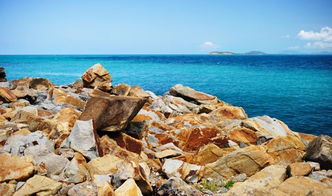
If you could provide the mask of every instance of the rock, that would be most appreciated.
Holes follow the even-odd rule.
[[[238,143],[242,143],[240,142],[247,144],[256,144],[257,137],[256,133],[252,130],[247,128],[242,128],[238,129],[233,129],[228,135],[231,140],[236,142]]]
[[[112,137],[117,143],[120,147],[127,149],[127,150],[135,153],[140,154],[143,148],[143,144],[141,140],[136,139],[124,133],[121,133],[117,134]]]
[[[265,115],[266,116],[260,116],[247,119],[242,122],[243,126],[247,128],[251,129],[257,132],[258,134],[259,135],[270,136],[274,137],[291,135],[292,136],[298,136],[297,134],[290,130],[286,124],[279,120]]]
[[[0,82],[6,82],[7,81],[6,77],[5,68],[4,67],[0,67]]]
[[[193,112],[192,111],[198,110],[198,108],[199,106],[193,103],[187,101],[180,97],[175,97],[170,95],[166,95],[162,97],[162,99],[167,106],[166,111],[170,109],[175,111],[181,114]]]
[[[245,119],[248,117],[243,108],[239,107],[232,106],[226,105],[224,105],[218,108],[219,109],[214,110],[208,114],[208,118],[210,122],[215,123],[219,123],[226,120]]]
[[[80,183],[90,179],[90,175],[88,170],[87,168],[87,164],[85,158],[79,153],[75,153],[74,157],[71,161],[69,165],[66,167],[64,172],[66,177],[67,177],[69,182],[78,183]]]
[[[287,169],[288,169],[291,176],[305,176],[309,174],[313,169],[309,163],[303,162],[295,162],[297,163],[293,163],[289,165]]]
[[[112,95],[113,94],[120,96],[128,96],[129,93],[131,88],[129,85],[122,83],[118,84],[117,86],[113,87],[112,91]]]
[[[16,192],[15,191],[14,196],[29,195],[37,194],[38,195],[53,195],[60,189],[62,185],[61,183],[46,177],[38,175],[34,175],[32,178],[28,179],[24,185]]]
[[[125,181],[120,187],[115,190],[115,196],[122,196],[126,195],[135,196],[143,196],[142,192],[141,191],[133,179],[129,179]]]
[[[7,88],[3,87],[0,87],[0,101],[7,102],[5,103],[16,101],[17,99],[17,98],[13,92]]]
[[[273,189],[275,189],[285,195],[296,196],[302,196],[311,195],[315,196],[332,195],[332,188],[318,181],[311,179],[307,177],[299,176],[295,176],[289,178],[283,182],[283,183],[278,186]]]
[[[5,153],[1,153],[0,156],[0,161],[1,165],[0,172],[0,182],[12,180],[22,180],[27,178],[32,175],[34,171],[34,167],[32,163],[33,159],[30,158],[32,157],[17,157],[16,155],[12,155]]]
[[[5,152],[13,154],[13,155],[22,156],[24,155],[24,151],[28,148],[34,146],[40,146],[40,148],[45,149],[49,152],[53,152],[54,150],[54,142],[50,141],[42,132],[38,131],[25,136],[26,135],[17,134],[19,135],[14,135],[8,138],[4,146],[0,150],[0,152]]]
[[[329,186],[330,187],[332,187],[332,170],[327,170],[329,171],[323,170],[319,171],[313,171],[308,177],[315,180],[319,181]]]
[[[93,183],[88,181],[83,183],[77,184],[70,189],[69,188],[68,195],[71,196],[97,196],[98,192],[98,187]]]
[[[16,185],[14,184],[7,184],[3,183],[1,184],[0,185],[0,195],[3,196],[12,196],[14,194]]]
[[[267,154],[265,148],[261,146],[247,146],[249,147],[242,148],[223,156],[215,162],[205,165],[205,170],[203,176],[206,178],[218,179],[223,178],[229,178],[237,174],[244,173],[248,176],[251,176],[263,168],[267,166],[271,163],[273,163],[273,160],[270,155]]]
[[[42,78],[32,78],[32,79],[29,84],[30,88],[40,91],[47,91],[53,87],[54,86],[48,79]]]
[[[211,104],[216,103],[218,102],[216,98],[217,97],[200,92],[194,90],[194,89],[184,86],[180,85],[182,84],[178,84],[174,86],[169,90],[169,94],[177,97],[181,97],[187,101],[192,102],[196,104]]]
[[[290,136],[282,137],[277,137],[273,139],[268,141],[265,146],[267,149],[267,153],[271,155],[274,158],[275,162],[280,164],[287,165],[291,163],[297,162],[301,161],[304,154],[304,145],[298,137],[292,136],[288,135]]]
[[[95,64],[86,71],[82,76],[83,83],[83,87],[90,88],[98,88],[102,90],[110,90],[111,88],[111,84],[112,80],[111,76],[107,70],[100,64]]]
[[[28,101],[32,104],[34,104],[36,101],[38,97],[38,95],[36,91],[37,90],[31,89],[30,90],[28,86],[19,86],[17,87],[13,90],[12,91],[14,95],[18,98],[27,100]]]
[[[58,96],[52,101],[60,103],[64,103],[75,106],[76,107],[80,109],[83,109],[85,106],[85,102],[75,97],[68,95],[60,95],[62,96]]]
[[[68,138],[63,142],[62,147],[67,147],[67,146],[81,153],[85,156],[91,159],[98,157],[98,154],[96,142],[94,127],[92,120],[83,121],[81,120],[77,120]]]
[[[84,111],[81,115],[79,119],[82,120],[88,120],[92,119],[95,123],[97,130],[112,131],[116,131],[124,129],[127,125],[129,121],[133,119],[145,103],[145,99],[140,98],[128,97],[112,96],[107,97],[92,97],[87,103]]]
[[[163,165],[162,169],[165,174],[167,174],[168,177],[179,177],[184,180],[188,182],[192,182],[196,183],[200,178],[199,173],[202,167],[197,165],[187,163],[180,160],[166,159]]]
[[[113,155],[105,155],[105,156],[93,159],[87,164],[89,172],[90,172],[92,178],[95,175],[106,175],[115,174],[117,171],[117,165],[123,164],[124,160],[121,159]]]
[[[57,128],[61,133],[65,133],[69,134],[77,119],[79,118],[80,114],[80,113],[72,108],[68,107],[66,107],[58,112],[53,118],[57,123]]]
[[[309,143],[306,149],[305,159],[308,160],[312,161],[319,162],[321,166],[321,168],[328,169],[332,169],[332,137],[325,135],[320,135],[313,140]]]
[[[224,195],[227,196],[242,196],[248,195],[246,196],[256,195],[255,192],[261,188],[268,189],[272,187],[276,186],[280,184],[285,180],[286,176],[286,171],[285,167],[278,165],[272,165],[263,169],[252,176],[245,181],[243,182],[235,183],[234,186],[230,189],[231,190]]]
[[[141,88],[139,86],[135,85],[136,86],[131,87],[129,92],[128,95],[129,96],[144,98],[151,97],[149,96],[151,95],[146,92]]]
[[[39,145],[34,145],[36,146],[31,146],[25,149],[24,154],[33,156],[36,165],[38,165],[43,172],[46,171],[47,175],[51,177],[53,175],[57,175],[61,173],[65,167],[69,162],[66,158],[59,155],[54,154],[54,153],[49,151],[48,149],[43,146]]]
[[[115,194],[113,188],[110,184],[111,183],[104,183],[106,184],[102,187],[98,188],[98,196],[113,196]]]
[[[204,194],[200,192],[200,191],[189,185],[181,179],[177,177],[173,177],[169,179],[158,188],[157,193],[157,194],[162,196],[165,195],[169,195],[188,196],[188,195],[195,196],[200,196]]]

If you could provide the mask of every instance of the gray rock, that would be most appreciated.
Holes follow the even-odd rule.
[[[81,183],[74,186],[70,189],[69,188],[68,195],[71,196],[83,196],[81,195],[88,196],[96,196],[98,192],[98,188],[97,187],[94,183],[90,182],[83,182],[85,183]]]
[[[40,149],[45,149],[49,152],[53,152],[54,150],[54,142],[49,140],[42,132],[38,131],[37,131],[25,136],[20,134],[12,136],[8,138],[5,144],[0,150],[0,152],[5,152],[19,156],[23,156],[24,154],[25,149],[26,149],[31,146],[35,146],[38,145]]]
[[[94,132],[93,121],[91,120],[85,121],[77,120],[68,138],[62,143],[62,147],[69,147],[81,153],[86,157],[90,159],[96,158],[98,155],[95,137]]]
[[[174,195],[185,196],[189,195],[194,196],[199,196],[204,194],[200,192],[200,191],[189,185],[181,179],[176,177],[173,177],[171,178],[163,184],[160,187],[157,191],[158,195]]]
[[[313,140],[309,143],[306,149],[305,159],[310,161],[319,162],[322,169],[332,169],[332,137],[331,137],[327,135],[320,135]]]

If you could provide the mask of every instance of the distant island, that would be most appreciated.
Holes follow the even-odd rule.
[[[265,55],[266,53],[259,51],[252,51],[244,53],[237,53],[226,51],[212,51],[214,52],[210,52],[209,54],[214,55]]]

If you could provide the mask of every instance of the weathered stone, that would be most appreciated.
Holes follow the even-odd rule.
[[[301,141],[301,140],[294,136],[290,136],[282,137],[277,137],[267,142],[268,143],[264,146],[267,148],[267,152],[274,158],[275,162],[280,164],[287,165],[291,163],[297,162],[301,161],[304,154],[304,145]]]
[[[68,95],[65,96],[63,95],[59,96],[58,96],[52,101],[60,103],[64,103],[75,106],[76,107],[80,109],[83,109],[85,106],[85,102],[81,100],[78,98]]]
[[[2,152],[6,152],[19,156],[23,156],[26,149],[33,146],[40,146],[40,148],[47,149],[48,153],[54,151],[54,142],[50,141],[42,132],[38,131],[36,132],[30,133],[29,135],[25,135],[17,134],[19,135],[14,135],[8,138],[5,144],[1,149],[0,151]]]
[[[318,181],[311,179],[307,177],[299,176],[293,176],[295,177],[291,177],[286,180],[281,184],[274,189],[278,190],[286,195],[295,196],[303,196],[310,195],[315,196],[332,195],[332,188]]]
[[[210,163],[205,166],[204,177],[207,178],[219,179],[221,177],[225,178],[229,178],[237,174],[244,173],[248,176],[251,176],[274,161],[266,152],[265,148],[261,146],[248,146],[248,147],[236,150],[222,157],[216,161],[212,163]]]
[[[69,134],[76,121],[79,117],[80,113],[76,111],[72,108],[68,107],[66,107],[56,114],[53,119],[54,120],[57,122],[57,129],[63,133],[67,133]]]
[[[4,183],[0,184],[0,195],[3,196],[12,196],[15,191],[15,189],[16,185],[14,184],[7,184]]]
[[[25,179],[32,175],[34,171],[34,167],[32,163],[33,159],[30,158],[32,157],[17,157],[16,155],[12,155],[5,153],[0,153],[0,166],[1,164],[0,171],[0,182],[12,180],[20,180]]]
[[[121,196],[125,195],[136,196],[143,196],[142,192],[141,191],[133,179],[129,179],[125,181],[120,187],[115,190],[115,196]]]
[[[100,64],[95,64],[86,71],[82,76],[83,83],[83,87],[90,88],[98,88],[104,90],[110,90],[111,88],[111,84],[112,80],[111,76],[107,70]]]
[[[332,170],[322,170],[320,171],[313,171],[308,177],[315,180],[319,181],[329,186],[330,187],[332,187]]]
[[[57,175],[61,173],[65,167],[69,162],[66,158],[59,155],[54,154],[54,153],[49,151],[48,149],[41,145],[34,145],[36,146],[31,146],[25,149],[24,152],[25,155],[29,155],[33,156],[34,159],[36,164],[41,168],[39,169],[46,171],[48,176],[55,175]]]
[[[111,183],[105,183],[103,187],[99,187],[98,190],[98,196],[114,196],[115,194],[113,188],[110,184]]]
[[[141,153],[143,146],[142,141],[141,141],[130,136],[124,133],[118,133],[120,134],[115,134],[112,138],[116,141],[119,146],[128,150],[129,151],[139,154]]]
[[[0,82],[6,82],[7,81],[6,77],[5,68],[4,67],[0,67]]]
[[[131,87],[129,92],[128,95],[129,96],[138,97],[145,98],[150,97],[150,94],[149,94],[143,90],[143,89],[136,85],[132,87]]]
[[[105,155],[105,156],[93,159],[86,165],[88,165],[88,169],[92,177],[95,175],[104,175],[115,174],[117,171],[117,166],[118,164],[122,164],[124,161],[121,159],[113,155]]]
[[[175,111],[179,113],[189,113],[195,110],[196,109],[197,111],[199,106],[190,102],[187,101],[180,97],[175,97],[170,95],[166,95],[162,97],[163,100],[170,109]]]
[[[293,163],[288,166],[288,168],[287,168],[291,176],[305,176],[309,174],[313,169],[309,163],[303,162],[295,162],[297,163]]]
[[[238,143],[240,143],[242,142],[246,144],[256,144],[257,137],[255,132],[253,130],[246,128],[242,128],[238,129],[234,129],[229,133],[228,137],[232,140]]]
[[[38,175],[36,175],[34,176],[26,181],[26,182],[18,191],[14,193],[14,196],[29,195],[37,194],[38,195],[53,195],[60,189],[62,185],[61,183],[46,177]]]
[[[286,176],[286,171],[285,167],[278,165],[271,165],[258,172],[245,181],[243,182],[235,183],[233,187],[230,189],[231,190],[224,195],[227,196],[242,196],[248,195],[246,196],[256,195],[255,192],[261,188],[268,189],[272,187],[276,186],[280,184],[285,180]]]
[[[320,135],[309,143],[306,149],[305,159],[317,162],[319,162],[321,166],[321,168],[328,169],[332,169],[332,137],[325,135]]]
[[[230,120],[241,119],[245,119],[248,117],[243,108],[239,107],[232,106],[226,105],[222,105],[224,106],[218,107],[218,109],[214,110],[208,114],[208,118],[210,122],[215,123],[219,123],[223,121]]]
[[[42,78],[32,78],[32,80],[30,82],[29,87],[36,90],[41,91],[47,91],[53,87],[54,86],[48,79]]]
[[[38,98],[38,94],[37,94],[36,90],[32,89],[28,89],[30,88],[26,86],[19,86],[17,87],[13,90],[12,91],[13,93],[17,98],[24,99],[30,102],[31,104],[36,102],[37,98]]]
[[[195,196],[200,196],[204,194],[200,192],[200,191],[189,185],[181,179],[177,177],[173,177],[169,179],[158,188],[157,193],[162,196],[165,195],[169,195],[188,196],[188,195]]]
[[[85,158],[79,153],[75,153],[75,154],[69,165],[65,168],[65,176],[67,177],[69,182],[78,183],[83,182],[90,179],[90,175],[88,170],[87,168],[87,164]]]
[[[54,122],[48,119],[45,119],[41,117],[35,115],[29,112],[28,112],[21,110],[17,112],[15,116],[11,121],[18,123],[25,123],[29,125],[29,130],[32,131],[42,131],[46,133],[50,133],[51,131],[55,129],[56,125]]]
[[[71,196],[83,196],[81,195],[88,196],[97,196],[98,191],[98,187],[93,183],[88,181],[87,182],[81,183],[74,186],[68,191],[68,195]]]
[[[289,135],[294,136],[298,136],[298,134],[290,130],[286,124],[279,120],[265,115],[266,116],[260,116],[247,119],[242,122],[242,125],[247,128],[251,129],[257,132],[258,135],[273,136],[271,137],[285,136]]]
[[[67,147],[67,146],[81,153],[90,159],[96,158],[98,155],[96,141],[94,127],[92,120],[83,121],[81,120],[77,120],[68,138],[64,141],[62,145],[63,147]]]
[[[197,182],[200,178],[199,174],[202,167],[201,166],[187,163],[180,160],[166,159],[163,165],[162,169],[165,174],[167,174],[168,177],[179,177],[184,180],[188,182]]]
[[[122,83],[118,84],[117,86],[113,87],[112,92],[113,94],[121,96],[128,96],[129,92],[131,88],[129,85]]]
[[[7,102],[12,102],[17,100],[17,98],[13,92],[7,88],[3,87],[0,87],[0,101],[6,102],[9,103]]]
[[[181,97],[186,100],[190,102],[193,102],[197,104],[209,104],[216,103],[218,102],[216,98],[217,97],[200,92],[194,90],[194,89],[184,86],[180,85],[182,84],[178,84],[174,86],[169,90],[169,94],[173,95],[174,96]]]
[[[124,129],[127,125],[129,121],[133,119],[145,103],[145,100],[141,98],[128,97],[112,96],[107,97],[92,97],[88,102],[83,113],[81,115],[79,119],[82,120],[88,120],[92,119],[95,123],[97,131],[98,130],[111,131],[115,131]]]

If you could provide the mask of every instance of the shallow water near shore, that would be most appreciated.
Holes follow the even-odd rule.
[[[1,55],[0,60],[0,66],[6,67],[7,79],[11,80],[26,77],[44,77],[49,79],[57,85],[68,84],[73,82],[82,75],[85,70],[95,63],[102,63],[113,77],[113,84],[124,83],[132,85],[138,85],[159,95],[163,94],[171,87],[179,83],[216,96],[220,99],[237,106],[242,106],[250,117],[262,115],[268,115],[282,120],[294,131],[315,134],[325,134],[332,135],[332,56],[324,55],[274,55],[252,56],[239,55],[231,56],[203,55],[40,55],[9,55]]]

